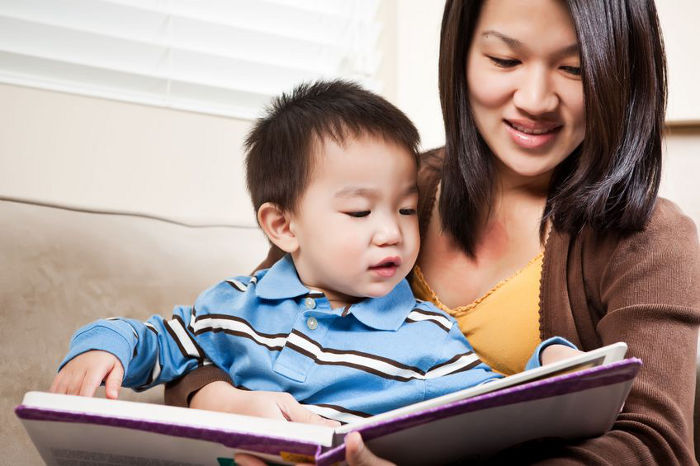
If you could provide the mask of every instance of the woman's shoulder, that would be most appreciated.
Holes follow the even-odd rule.
[[[643,250],[648,252],[658,250],[697,251],[699,246],[698,241],[697,227],[692,219],[683,213],[679,206],[667,199],[658,197],[649,219],[644,228],[638,231],[624,234],[598,231],[586,226],[577,236],[564,233],[554,234],[552,243],[560,243],[567,249],[565,244],[580,242],[585,252],[594,251],[597,256],[604,255],[611,259],[614,250],[618,251],[628,249],[632,252]]]
[[[648,251],[670,252],[674,251],[690,253],[694,251],[697,257],[698,243],[697,227],[691,218],[684,214],[678,205],[667,199],[659,197],[656,202],[648,223],[642,230],[618,238],[618,247],[625,246],[635,249],[642,248]]]
[[[645,229],[626,235],[602,235],[590,232],[584,234],[580,245],[584,277],[589,289],[594,289],[601,294],[599,298],[604,301],[616,293],[620,305],[640,302],[670,304],[692,308],[698,307],[700,296],[696,283],[700,277],[700,245],[695,224],[677,205],[667,199],[659,198]]]
[[[673,202],[663,197],[658,197],[647,229],[654,231],[658,229],[665,229],[669,227],[675,228],[680,227],[685,231],[688,230],[696,231],[696,226],[692,219],[683,213],[679,206]]]

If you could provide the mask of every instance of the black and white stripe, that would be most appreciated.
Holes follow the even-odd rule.
[[[322,417],[338,421],[344,424],[359,421],[371,417],[372,415],[364,412],[348,409],[337,405],[327,404],[303,404],[304,407],[309,410]]]
[[[175,342],[185,358],[194,358],[202,362],[204,358],[204,353],[197,343],[186,330],[185,325],[180,316],[175,315],[173,319],[164,322],[165,328]]]
[[[241,318],[235,316],[216,314],[197,316],[191,327],[195,335],[199,335],[206,332],[223,332],[232,335],[250,339],[272,351],[280,351],[285,345],[287,334],[268,334],[257,332],[248,322]]]
[[[239,291],[243,292],[247,291],[248,287],[248,286],[253,285],[257,283],[257,278],[253,276],[254,277],[250,277],[250,280],[249,285],[247,285],[240,281],[236,279],[228,279],[224,281]]]
[[[339,350],[324,347],[300,332],[293,330],[287,340],[287,346],[312,359],[318,365],[339,365],[353,368],[374,374],[384,378],[400,381],[409,381],[415,379],[424,380],[439,377],[468,369],[480,363],[480,359],[472,352],[457,355],[448,361],[437,365],[424,372],[420,368],[409,366],[382,356],[351,350]]]
[[[406,319],[407,322],[411,323],[427,321],[432,322],[447,332],[450,331],[454,322],[445,316],[439,313],[416,308],[410,312]]]
[[[190,326],[195,336],[208,332],[223,332],[230,335],[246,338],[272,351],[281,351],[285,346],[311,359],[318,365],[335,365],[349,367],[385,378],[399,381],[422,380],[430,379],[470,369],[481,362],[476,354],[469,352],[458,355],[425,371],[379,355],[353,350],[343,350],[325,347],[297,330],[292,330],[291,334],[267,334],[256,331],[249,323],[240,317],[220,314],[198,315]],[[434,322],[434,316],[427,316]],[[444,317],[437,313],[436,317]]]
[[[161,367],[159,351],[159,346],[155,344],[156,353],[155,362],[150,374],[147,382],[145,385],[147,386],[153,383],[153,381],[157,379],[160,374],[162,367]],[[149,322],[145,322],[145,325],[148,330],[152,332],[157,336],[158,332],[156,328]]]

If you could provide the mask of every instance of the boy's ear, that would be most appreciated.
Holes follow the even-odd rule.
[[[291,214],[282,210],[275,204],[267,202],[260,206],[257,213],[257,219],[260,226],[268,238],[279,248],[288,253],[294,253],[299,247],[297,239],[290,227],[291,219]]]

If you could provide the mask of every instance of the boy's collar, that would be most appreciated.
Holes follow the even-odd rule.
[[[396,330],[401,326],[415,306],[416,301],[408,283],[404,278],[389,294],[381,297],[364,299],[350,306],[348,313],[353,314],[360,322],[369,327],[380,330]],[[318,295],[319,291],[313,291],[304,286],[300,281],[290,255],[286,255],[263,274],[255,288],[256,296],[265,299],[289,299],[309,295]]]
[[[255,290],[258,297],[265,299],[289,299],[309,294],[310,290],[301,283],[290,255],[288,253],[270,267],[259,280]]]

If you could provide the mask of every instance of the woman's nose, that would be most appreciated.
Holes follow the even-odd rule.
[[[519,83],[513,97],[513,104],[520,110],[527,114],[536,116],[552,112],[556,110],[559,100],[554,88],[549,72],[545,67],[534,67],[531,69],[527,70],[522,79]]]

